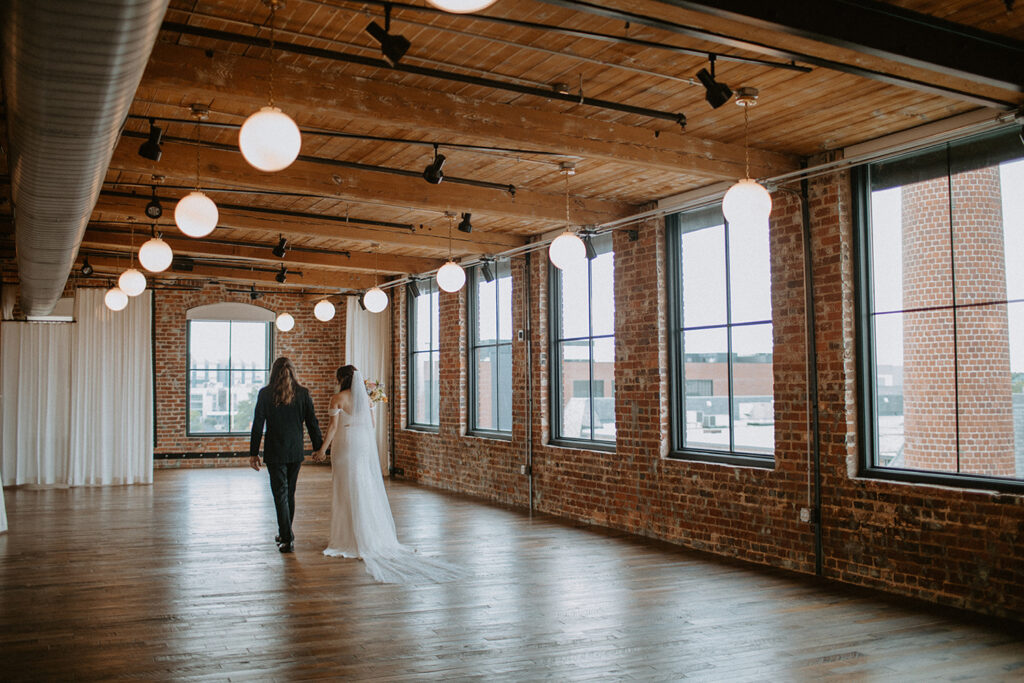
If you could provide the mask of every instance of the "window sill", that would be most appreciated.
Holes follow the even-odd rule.
[[[758,469],[775,470],[775,461],[773,456],[760,456],[732,453],[722,453],[707,451],[673,451],[664,459],[685,462],[698,462],[738,467],[746,467]]]
[[[859,478],[923,486],[939,486],[964,490],[975,490],[981,493],[995,491],[1013,494],[1020,496],[1024,495],[1024,481],[986,477],[978,475],[970,475],[903,469],[868,467],[859,471]]]
[[[549,446],[561,448],[598,452],[615,453],[617,449],[615,443],[578,440],[558,439],[554,439],[550,441]]]

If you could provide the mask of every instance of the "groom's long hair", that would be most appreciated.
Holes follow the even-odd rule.
[[[297,385],[295,368],[288,357],[280,357],[274,363],[272,367],[269,384],[272,392],[274,406],[291,404],[295,397],[295,390]]]
[[[339,384],[339,391],[343,391],[348,390],[351,386],[354,374],[357,369],[354,365],[346,365],[338,368],[336,372],[336,378]]]

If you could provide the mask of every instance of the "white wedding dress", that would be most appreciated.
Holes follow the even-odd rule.
[[[357,370],[352,381],[352,413],[339,409],[331,412],[338,420],[331,451],[333,494],[329,545],[323,552],[327,556],[363,559],[368,572],[379,582],[402,584],[435,583],[453,580],[462,576],[462,571],[449,563],[424,556],[398,542],[393,518],[380,472],[375,434],[370,413],[370,403],[361,374]]]

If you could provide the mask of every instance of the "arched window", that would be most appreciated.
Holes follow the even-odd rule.
[[[271,329],[275,312],[253,305],[238,303],[219,303],[192,308],[187,313],[188,412],[187,433],[191,436],[247,435],[250,430],[257,393],[268,381],[271,356]]]

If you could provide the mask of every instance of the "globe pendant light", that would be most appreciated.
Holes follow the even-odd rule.
[[[586,256],[586,250],[584,242],[575,234],[566,230],[553,241],[549,247],[549,258],[552,264],[562,270],[584,260]]]
[[[284,4],[279,0],[263,0],[270,8],[269,26],[270,36],[269,104],[247,118],[239,132],[239,147],[243,156],[250,165],[259,170],[267,172],[276,172],[288,167],[297,157],[301,147],[301,135],[298,127],[290,117],[274,105],[274,22],[277,8]]]
[[[154,226],[153,237],[142,245],[138,254],[141,265],[148,271],[155,273],[164,271],[169,267],[173,260],[173,253],[171,247],[161,239]]]
[[[569,229],[570,222],[569,205],[569,176],[574,174],[575,169],[573,164],[563,164],[561,171],[565,178],[565,201],[566,229],[550,244],[548,253],[550,262],[562,271],[577,261],[582,261],[586,256],[586,247],[582,240]]]
[[[478,11],[486,8],[493,4],[497,0],[426,0],[431,5],[446,12],[455,13],[469,13]]]
[[[140,271],[134,268],[130,268],[122,273],[119,278],[118,283],[119,288],[127,295],[132,297],[140,295],[146,289],[146,278]]]
[[[377,313],[381,312],[387,308],[389,300],[387,294],[376,285],[364,294],[363,299],[363,303],[367,310],[373,313]],[[463,272],[463,280],[466,278]]]
[[[130,267],[120,275],[118,282],[119,289],[131,297],[138,296],[146,289],[146,278],[140,271],[134,268],[134,226],[130,232],[131,236],[130,241]]]
[[[464,286],[466,279],[465,272],[459,264],[455,263],[452,254],[452,226],[455,215],[453,212],[446,212],[449,222],[448,238],[449,244],[449,259],[437,272],[435,277],[439,288],[450,293],[458,292]]]
[[[330,321],[335,317],[336,309],[334,304],[325,299],[318,302],[314,307],[314,315],[317,320],[324,322]]]
[[[104,298],[104,302],[108,309],[112,311],[119,311],[124,309],[128,303],[128,296],[118,287],[113,287],[107,291]]]
[[[211,233],[216,227],[219,217],[219,213],[215,203],[200,191],[200,120],[205,119],[208,111],[204,105],[195,104],[191,106],[193,115],[196,119],[196,189],[178,202],[175,208],[174,216],[176,225],[185,235],[195,238],[203,237]]]
[[[278,315],[275,322],[276,326],[280,331],[285,332],[292,330],[295,324],[295,320],[291,314],[285,312]]]
[[[736,103],[744,109],[745,178],[741,179],[728,190],[723,198],[722,209],[726,221],[735,225],[755,225],[767,222],[772,208],[772,198],[766,188],[750,177],[749,166],[749,148],[747,137],[749,118],[749,108],[757,103],[758,89],[747,87],[737,89]]]

